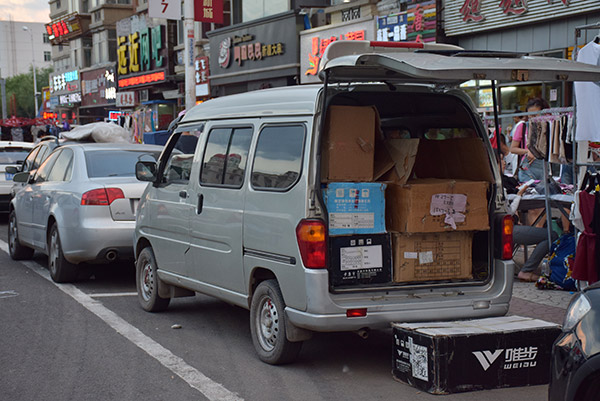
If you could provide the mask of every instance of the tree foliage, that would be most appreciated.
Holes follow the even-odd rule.
[[[33,94],[33,71],[30,67],[29,73],[16,75],[6,79],[6,94],[7,118],[13,115],[13,98],[17,117],[23,117],[34,118],[36,113],[35,108],[35,104]],[[48,86],[49,80],[49,74],[53,71],[53,67],[41,68],[36,69],[36,79],[38,93],[40,93],[42,88]],[[38,95],[38,109],[42,104],[42,100],[41,95]],[[0,108],[1,111],[1,103]]]

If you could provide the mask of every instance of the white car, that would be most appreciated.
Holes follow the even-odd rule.
[[[6,141],[0,141],[0,212],[7,212],[11,197],[11,189],[13,185],[13,173],[6,172],[7,167],[11,166],[19,168],[35,144],[30,142]]]

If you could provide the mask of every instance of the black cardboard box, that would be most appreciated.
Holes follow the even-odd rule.
[[[496,388],[548,384],[550,376],[551,351],[553,343],[561,331],[559,325],[541,320],[517,316],[470,320],[466,321],[393,324],[393,374],[395,378],[428,393],[441,394]]]
[[[330,236],[330,249],[329,247],[331,284],[335,286],[341,286],[361,284],[386,283],[391,282],[392,261],[391,250],[391,234],[366,234],[362,235]]]

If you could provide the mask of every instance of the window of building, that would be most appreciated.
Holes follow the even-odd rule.
[[[284,12],[290,9],[289,0],[244,0],[242,4],[242,20],[245,22],[280,13]]]
[[[49,36],[47,33],[43,33],[43,43],[50,43]]]
[[[304,126],[300,125],[292,125],[288,126],[272,126],[266,127],[261,131],[257,144],[252,171],[252,186],[257,189],[270,190],[286,190],[292,187],[298,180],[301,171],[305,132]]]
[[[203,160],[200,182],[205,185],[220,185],[238,188],[242,186],[244,178],[250,144],[252,138],[253,128],[217,128],[210,131]]]
[[[59,9],[61,8],[61,1],[59,0],[57,0],[55,4],[56,4],[56,8]]]
[[[49,51],[44,51],[44,61],[49,62],[47,61],[51,61],[51,52]]]

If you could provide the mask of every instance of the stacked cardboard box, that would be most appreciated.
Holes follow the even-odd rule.
[[[328,110],[325,132],[321,174],[329,217],[329,232],[331,236],[368,234],[387,235],[392,238],[393,281],[399,283],[436,280],[467,279],[472,276],[472,239],[474,231],[489,230],[488,201],[488,188],[493,179],[488,157],[482,141],[477,138],[450,139],[444,140],[395,139],[384,141],[379,126],[379,117],[374,107],[343,106],[331,106]],[[332,261],[343,260],[336,255],[346,250],[333,246],[329,251],[336,254]],[[339,244],[345,241],[331,241]]]

